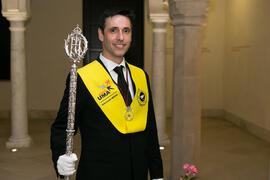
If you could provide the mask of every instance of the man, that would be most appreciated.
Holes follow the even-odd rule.
[[[148,77],[144,71],[125,62],[124,56],[130,46],[132,37],[132,25],[131,21],[133,17],[131,12],[126,10],[106,10],[100,20],[98,31],[98,35],[99,39],[102,43],[103,50],[99,58],[78,70],[76,106],[75,115],[75,130],[80,129],[81,137],[81,155],[76,176],[76,180],[147,180],[149,170],[151,179],[158,180],[162,180],[163,174],[162,162],[159,147],[154,111]],[[65,155],[66,128],[68,111],[69,81],[68,77],[65,91],[57,117],[51,128],[51,146],[53,162],[58,175],[71,175],[75,173],[75,162],[78,158],[74,153],[70,156]]]

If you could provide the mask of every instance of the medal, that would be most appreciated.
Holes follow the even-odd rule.
[[[131,121],[132,120],[134,116],[132,110],[133,109],[129,106],[127,106],[125,115],[125,119],[128,121]]]
[[[134,115],[132,111],[132,107],[130,105],[132,100],[131,97],[129,90],[128,74],[127,67],[126,70],[126,74],[127,82],[125,79],[123,74],[122,72],[121,74],[122,68],[120,72],[119,69],[118,69],[115,68],[115,72],[118,74],[118,84],[119,82],[120,80],[121,82],[120,86],[121,85],[122,87],[118,86],[117,82],[116,84],[118,88],[121,93],[123,98],[126,105],[126,111],[124,115],[125,119],[128,121],[132,121],[134,117]],[[125,86],[127,86],[126,88],[124,87],[123,86],[127,85]],[[122,77],[121,79],[119,78]],[[124,92],[125,91],[127,92]]]

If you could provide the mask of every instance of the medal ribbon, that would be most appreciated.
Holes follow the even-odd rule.
[[[123,74],[123,70],[121,69],[125,66],[117,66],[114,70],[118,75],[118,83],[114,82],[116,84],[122,95],[126,105],[129,106],[131,104],[132,100],[129,89],[129,84],[128,71],[126,66],[126,79],[127,79],[126,81]],[[120,82],[122,77],[122,84],[123,82],[126,86],[126,94],[124,91],[124,87],[120,87],[120,83],[119,80]]]

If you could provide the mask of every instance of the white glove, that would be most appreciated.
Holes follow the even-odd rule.
[[[75,163],[78,159],[76,154],[73,153],[69,156],[65,154],[60,156],[59,157],[57,163],[57,169],[59,174],[64,176],[68,176],[73,175],[76,171],[75,167]]]

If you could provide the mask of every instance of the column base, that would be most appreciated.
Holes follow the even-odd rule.
[[[8,149],[17,148],[24,148],[29,147],[32,141],[33,140],[29,137],[31,136],[26,136],[28,137],[20,138],[14,138],[10,137],[8,141],[7,143],[6,141],[6,146]]]

